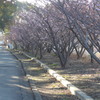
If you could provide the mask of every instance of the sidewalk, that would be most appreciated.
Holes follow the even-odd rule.
[[[23,70],[22,70],[19,62],[14,58],[10,52],[5,50],[2,48],[0,48],[0,100],[34,100],[34,95],[33,95],[28,82],[25,78],[24,75]]]

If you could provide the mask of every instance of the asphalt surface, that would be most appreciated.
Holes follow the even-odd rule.
[[[17,60],[16,59],[10,52],[5,50],[4,48],[0,47],[0,100],[35,100],[29,84],[27,80],[28,79],[25,79],[24,73],[21,67],[21,65],[19,61]]]

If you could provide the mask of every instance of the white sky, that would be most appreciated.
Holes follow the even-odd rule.
[[[17,1],[23,2],[27,1],[29,3],[33,3],[33,4],[37,2],[38,4],[43,6],[44,5],[43,2],[43,0],[23,0],[19,0]],[[89,4],[92,0],[88,0]],[[42,3],[40,2],[41,1],[42,1]],[[46,0],[44,0],[44,1],[45,1]]]
[[[45,0],[17,0],[21,2],[26,2],[30,3],[35,4],[38,6],[45,7],[45,4],[50,3]],[[88,0],[89,5],[90,4],[92,0]]]
[[[34,4],[35,3],[39,5],[40,6],[45,6],[45,5],[44,1],[46,0],[17,0],[21,2],[26,2]]]
[[[34,3],[34,0],[19,0],[17,1],[23,2],[28,1],[26,2],[33,3]]]

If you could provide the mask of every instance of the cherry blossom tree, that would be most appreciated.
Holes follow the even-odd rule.
[[[100,52],[100,28],[99,18],[100,16],[98,3],[100,3],[98,0],[94,1],[90,1],[92,2],[90,3],[86,0],[48,0],[52,3],[47,4],[45,7],[41,7],[33,6],[35,7],[30,7],[30,9],[23,9],[16,14],[16,16],[13,21],[13,25],[11,27],[11,35],[10,37],[13,42],[16,45],[14,46],[19,48],[19,47],[23,50],[30,52],[32,52],[36,58],[39,54],[39,58],[42,58],[45,52],[54,52],[57,56],[58,57],[62,68],[65,68],[69,58],[73,51],[76,51],[77,57],[78,58],[82,57],[85,52],[85,49],[89,53],[91,57],[91,61],[93,61],[94,58],[98,63],[100,63],[100,59],[95,55],[96,52]]]
[[[99,16],[100,18],[99,10],[98,12],[100,3],[98,0],[94,1],[96,2],[92,1],[89,4],[87,0],[67,0],[69,1],[65,0],[55,0],[57,1],[50,0],[53,5],[62,12],[62,13],[66,18],[67,19],[66,23],[68,23],[69,30],[71,30],[73,34],[77,37],[78,40],[85,49],[86,49],[93,59],[94,59],[99,63],[100,63],[100,59],[95,55],[96,52],[100,52],[100,24],[100,22],[99,24],[100,20]]]

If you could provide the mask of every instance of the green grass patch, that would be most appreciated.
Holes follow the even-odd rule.
[[[52,63],[54,64],[49,64],[52,66],[58,66],[58,64]]]

